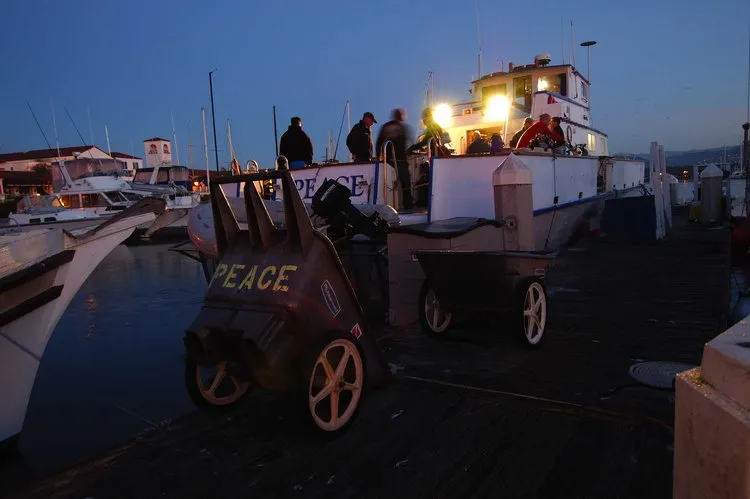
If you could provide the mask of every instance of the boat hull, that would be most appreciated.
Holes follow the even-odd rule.
[[[60,265],[47,265],[44,272],[30,280],[21,279],[16,272],[7,275],[5,289],[0,279],[0,301],[5,307],[9,303],[14,305],[0,313],[0,378],[4,386],[0,404],[0,442],[15,438],[21,431],[39,365],[48,342],[62,315],[87,278],[105,257],[117,246],[130,236],[137,226],[155,218],[154,213],[134,213],[128,217],[124,211],[120,216],[97,228],[84,230],[79,233],[60,234],[65,239],[64,250],[57,250],[57,254],[67,255],[68,261],[54,261]]]

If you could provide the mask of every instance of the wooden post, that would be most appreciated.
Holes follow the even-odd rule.
[[[493,173],[492,177],[494,192],[495,214],[496,219],[505,221],[503,236],[505,249],[513,251],[533,251],[535,246],[534,241],[532,179],[532,173],[515,154],[511,153]]]

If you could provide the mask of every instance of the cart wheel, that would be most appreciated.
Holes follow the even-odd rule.
[[[437,337],[442,337],[449,328],[453,320],[453,314],[442,309],[435,293],[428,281],[425,281],[420,292],[419,305],[419,311],[420,321],[423,329],[427,334]]]
[[[543,339],[546,330],[547,312],[547,296],[542,282],[537,279],[530,279],[520,286],[519,293],[519,309],[517,313],[520,315],[520,328],[526,345],[532,347],[537,347]]]
[[[306,362],[304,372],[305,376],[304,383],[307,414],[315,427],[326,435],[335,436],[342,434],[353,422],[359,410],[365,382],[364,358],[358,343],[354,338],[342,333],[336,333],[321,343],[322,347],[313,349],[315,355]]]
[[[201,366],[188,359],[185,366],[185,380],[186,388],[191,399],[196,406],[202,409],[215,410],[228,410],[236,406],[251,390],[251,382],[240,380],[230,374],[228,362],[224,361],[215,366]]]

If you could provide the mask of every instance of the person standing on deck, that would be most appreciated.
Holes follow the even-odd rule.
[[[297,117],[293,117],[287,131],[281,136],[279,147],[279,154],[286,157],[289,163],[289,169],[299,169],[311,164],[313,160],[313,145],[308,135],[303,131],[302,126],[301,118]]]
[[[390,163],[396,169],[402,193],[403,208],[406,210],[413,208],[413,200],[411,190],[411,182],[407,158],[407,129],[404,123],[406,116],[404,109],[396,109],[392,111],[392,119],[381,127],[376,144],[377,155],[381,154],[383,146],[387,141],[391,141],[395,151],[396,164]],[[389,147],[384,156],[390,160],[394,155],[389,156],[388,153],[391,149]]]
[[[371,112],[365,112],[362,119],[356,124],[352,128],[347,137],[346,143],[353,157],[354,162],[369,162],[373,156],[373,143],[371,133],[371,128],[373,124],[377,122],[374,116]]]
[[[551,115],[544,113],[540,115],[539,120],[529,127],[521,136],[515,147],[518,149],[530,147],[538,147],[538,145],[534,143],[538,135],[546,139],[551,137],[551,132],[549,127],[551,120]]]
[[[518,142],[523,134],[534,122],[533,118],[527,117],[524,121],[521,129],[516,132],[510,140],[509,144],[511,148],[515,148]]]
[[[408,152],[412,152],[421,149],[427,145],[428,141],[432,140],[430,143],[430,154],[434,157],[445,157],[450,155],[443,146],[443,136],[444,132],[442,128],[438,123],[434,121],[432,109],[426,108],[422,114],[422,121],[425,131],[417,143],[408,148]]]

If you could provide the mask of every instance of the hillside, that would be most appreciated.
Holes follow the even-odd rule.
[[[665,155],[667,162],[667,166],[690,166],[699,164],[716,163],[723,161],[725,153],[724,147],[706,149],[682,151],[665,151]],[[726,146],[726,158],[728,162],[739,162],[740,154],[740,146]],[[635,155],[639,158],[646,160],[650,159],[648,152]],[[625,156],[632,157],[632,153],[628,154],[615,154],[615,156]]]

